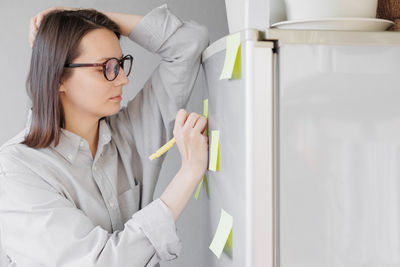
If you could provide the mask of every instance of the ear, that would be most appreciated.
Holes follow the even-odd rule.
[[[59,86],[59,93],[65,93],[66,91],[66,89],[63,83],[61,82]]]

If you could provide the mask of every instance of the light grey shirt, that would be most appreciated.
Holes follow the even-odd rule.
[[[182,22],[163,5],[153,10],[138,23],[128,37],[148,50],[161,56],[162,60],[138,95],[115,115],[100,120],[98,149],[93,159],[87,141],[63,128],[59,145],[41,149],[33,149],[21,144],[29,126],[0,148],[0,229],[1,243],[6,254],[11,261],[9,266],[26,267],[70,267],[111,266],[128,267],[157,265],[159,261],[177,259],[181,246],[171,210],[159,199],[153,200],[153,194],[164,156],[151,162],[148,157],[173,136],[172,132],[177,111],[186,105],[199,71],[201,53],[208,44],[208,34],[206,28],[194,22]]]

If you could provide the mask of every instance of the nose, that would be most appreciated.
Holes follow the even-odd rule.
[[[125,85],[129,83],[129,80],[123,69],[124,68],[120,68],[117,78],[115,80],[118,86],[119,85]]]

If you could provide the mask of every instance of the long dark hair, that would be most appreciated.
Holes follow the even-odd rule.
[[[43,148],[47,147],[54,141],[56,146],[59,143],[61,128],[65,127],[65,123],[63,110],[59,96],[59,87],[61,82],[69,77],[71,70],[63,66],[71,62],[80,55],[79,46],[81,39],[89,32],[95,29],[104,28],[108,29],[114,32],[119,40],[120,38],[120,30],[117,24],[101,13],[93,9],[80,9],[82,10],[66,11],[56,10],[46,15],[42,21],[36,36],[33,47],[29,74],[26,83],[28,94],[32,102],[32,107],[31,122],[29,131],[22,143],[33,148]]]

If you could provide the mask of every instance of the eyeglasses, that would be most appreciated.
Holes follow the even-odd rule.
[[[130,74],[133,60],[133,58],[131,55],[127,55],[120,59],[115,58],[111,58],[102,63],[85,63],[79,64],[81,63],[73,64],[66,64],[63,66],[68,68],[83,67],[97,67],[102,66],[103,70],[104,77],[109,81],[112,81],[116,79],[119,73],[120,68],[122,68],[127,76]]]

